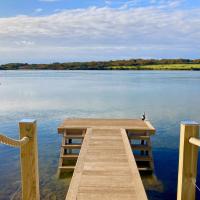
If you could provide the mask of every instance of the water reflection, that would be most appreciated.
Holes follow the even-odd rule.
[[[163,192],[151,191],[148,192],[150,199],[176,199],[177,166],[179,135],[179,122],[186,119],[190,119],[200,121],[200,72],[152,72],[146,71],[142,72],[122,71],[0,71],[0,131],[5,133],[10,136],[18,138],[18,121],[23,118],[36,118],[38,121],[40,173],[42,194],[43,198],[56,199],[63,199],[67,188],[67,180],[57,180],[56,175],[59,153],[60,140],[56,129],[61,120],[66,117],[87,117],[110,118],[138,118],[145,111],[148,117],[157,129],[157,133],[153,138],[154,155],[156,172],[157,178],[163,182]],[[7,199],[12,196],[14,191],[18,190],[20,177],[19,166],[19,159],[18,150],[8,147],[0,145],[0,189],[0,199]],[[53,196],[44,196],[50,194]]]

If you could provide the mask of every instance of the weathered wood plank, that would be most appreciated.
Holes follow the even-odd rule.
[[[104,199],[115,200],[121,199],[132,200],[145,200],[147,199],[146,195],[138,170],[135,160],[133,156],[127,135],[124,129],[116,128],[112,129],[100,128],[91,128],[87,130],[77,162],[71,182],[66,198],[66,200],[95,200],[100,200]],[[106,142],[105,137],[109,138]]]

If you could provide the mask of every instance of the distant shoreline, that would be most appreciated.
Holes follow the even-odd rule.
[[[139,69],[132,69],[128,68],[118,69],[0,69],[0,71],[200,71],[200,66],[199,68],[185,69],[186,68],[178,69],[171,68],[155,69],[150,69],[152,68],[145,69],[147,68]]]
[[[185,59],[166,59],[158,60],[150,59],[146,60],[142,59],[132,59],[130,60],[126,60],[106,61],[102,61],[80,62],[59,63],[43,64],[39,64],[17,63],[10,63],[2,65],[0,65],[0,70],[181,70],[200,71],[200,59],[193,60]]]

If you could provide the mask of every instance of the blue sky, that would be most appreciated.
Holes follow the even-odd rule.
[[[55,12],[55,10],[72,9],[83,8],[87,8],[93,6],[97,7],[101,7],[108,6],[113,8],[117,8],[127,3],[130,3],[131,7],[141,7],[154,6],[162,4],[166,4],[169,2],[180,2],[178,8],[186,9],[197,8],[195,7],[200,7],[200,1],[196,0],[170,0],[172,1],[166,0],[132,0],[134,1],[128,0],[27,0],[14,0],[16,1],[10,0],[1,0],[0,3],[0,17],[8,17],[18,15],[47,15]],[[34,13],[38,9],[42,9],[42,12],[38,13]]]
[[[139,58],[200,58],[200,1],[194,0],[27,0],[0,0],[0,63],[17,62],[42,63],[77,61],[100,60]]]

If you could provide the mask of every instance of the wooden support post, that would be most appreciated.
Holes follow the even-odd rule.
[[[20,148],[21,164],[21,171],[22,191],[22,200],[38,200],[40,199],[39,188],[39,182],[38,161],[38,156],[37,137],[37,133],[36,120],[31,120],[25,119],[19,122],[20,138],[20,139],[24,137],[29,137],[29,142],[25,145],[24,145]]]
[[[191,121],[186,121],[181,123],[180,132],[180,137],[179,158],[179,164],[178,179],[177,200],[195,200],[195,196],[196,190],[195,186],[196,180],[197,167],[198,151],[198,147],[189,143],[189,138],[194,137],[198,138],[199,136],[199,124],[195,122]]]

